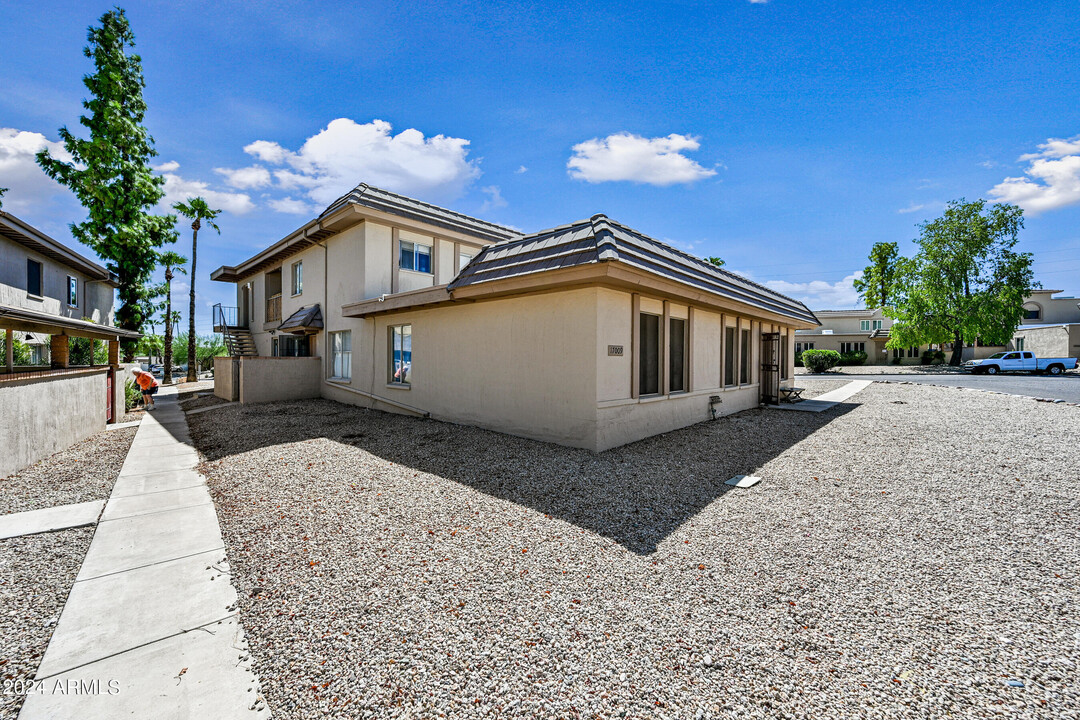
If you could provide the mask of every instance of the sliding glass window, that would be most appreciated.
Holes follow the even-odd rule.
[[[669,322],[669,392],[681,392],[687,390],[686,377],[687,343],[686,320],[673,318]]]
[[[724,339],[724,385],[728,387],[736,385],[735,364],[737,339],[736,328],[732,327],[726,327]]]
[[[639,313],[639,395],[651,395],[660,393],[660,344],[659,333],[661,318],[656,315]]]

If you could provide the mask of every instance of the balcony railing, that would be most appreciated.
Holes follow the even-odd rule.
[[[214,332],[224,332],[225,328],[230,327],[236,327],[238,322],[238,307],[223,306],[220,304],[214,304],[213,309]]]
[[[266,322],[281,321],[281,295],[277,294],[268,298],[266,308]]]

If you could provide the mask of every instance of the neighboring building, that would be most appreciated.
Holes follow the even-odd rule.
[[[867,352],[867,364],[877,365],[894,364],[917,364],[928,345],[906,348],[886,348],[893,320],[878,310],[857,309],[853,310],[814,310],[821,323],[819,328],[796,331],[796,353],[806,349],[828,349],[842,353],[860,351]],[[1025,315],[1011,342],[1003,347],[974,343],[964,348],[963,359],[982,358],[1007,349],[1025,349],[1044,356],[1067,356],[1080,357],[1080,300],[1072,297],[1051,297],[1061,290],[1035,290],[1024,301]],[[944,344],[946,351],[951,350],[951,344]]]
[[[10,214],[0,211],[0,326],[5,338],[5,356],[0,382],[0,478],[103,429],[106,423],[123,413],[123,381],[114,381],[115,369],[119,367],[119,340],[140,338],[139,334],[112,327],[115,278],[105,269]],[[108,343],[110,363],[105,366],[75,368],[69,366],[69,339],[75,337]],[[31,366],[14,365],[14,340],[31,346]]]
[[[1033,351],[1039,357],[1080,357],[1080,300],[1072,296],[1051,297],[1061,290],[1039,290],[1032,293],[1024,303],[1025,316],[1008,349]]]
[[[215,323],[227,334],[235,359],[219,359],[217,393],[244,402],[319,396],[366,406],[408,412],[598,451],[701,421],[777,399],[778,387],[793,377],[793,331],[818,325],[805,305],[677,250],[602,216],[528,235],[361,184],[305,226],[240,265],[215,269],[212,279],[237,283],[238,308],[216,308]]]

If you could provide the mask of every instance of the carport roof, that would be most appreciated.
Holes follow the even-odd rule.
[[[588,219],[488,246],[479,253],[448,286],[448,291],[502,279],[597,263],[618,261],[655,275],[767,311],[816,325],[820,324],[814,314],[802,303],[663,243],[599,214]]]
[[[71,336],[107,340],[138,340],[143,336],[137,332],[78,319],[7,306],[0,305],[0,329],[9,329],[27,332],[36,332],[52,335],[65,334]]]

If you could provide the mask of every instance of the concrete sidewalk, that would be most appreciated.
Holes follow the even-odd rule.
[[[90,501],[15,513],[0,515],[0,540],[24,535],[41,533],[92,525],[97,522],[106,501],[100,500]]]
[[[203,478],[194,470],[199,456],[190,443],[186,420],[174,397],[159,398],[159,408],[143,418],[37,673],[40,691],[27,697],[19,719],[148,717],[161,718],[266,718],[270,715],[260,696],[236,610],[237,603],[215,510]]]
[[[794,403],[783,403],[779,405],[766,406],[771,409],[805,412],[820,412],[829,409],[853,396],[870,385],[874,381],[864,380],[854,380],[839,388],[811,399],[802,400]]]

